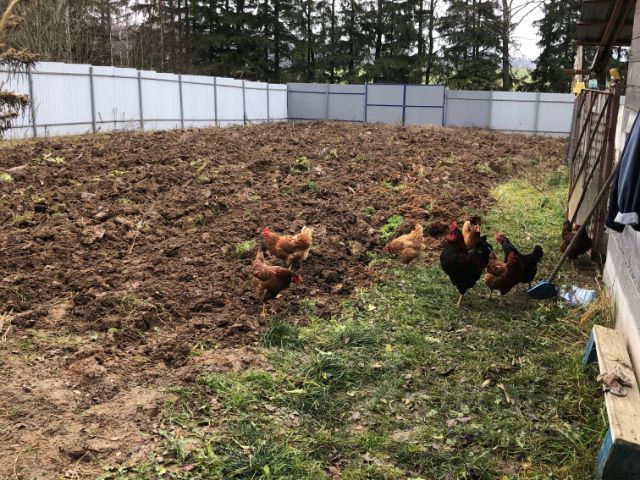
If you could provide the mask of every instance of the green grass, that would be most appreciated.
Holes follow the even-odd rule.
[[[311,170],[312,166],[310,159],[305,156],[297,158],[293,164],[290,168],[292,172],[297,172],[301,173],[303,172],[307,172]]]
[[[533,302],[520,291],[509,293],[504,309],[486,298],[486,291],[481,284],[468,294],[466,309],[454,308],[457,293],[437,265],[407,268],[388,268],[384,279],[345,302],[339,314],[329,319],[317,317],[312,302],[305,304],[305,326],[294,325],[285,319],[273,319],[262,340],[262,349],[273,365],[273,370],[202,374],[195,386],[174,390],[163,418],[163,446],[147,464],[108,470],[104,479],[176,478],[249,479],[306,479],[339,478],[347,480],[384,479],[588,479],[605,428],[603,406],[591,377],[582,370],[580,359],[589,325],[581,325],[575,312],[560,304]],[[524,250],[540,242],[548,252],[542,269],[548,271],[555,257],[566,192],[566,173],[559,170],[535,187],[523,179],[510,182],[494,189],[495,207],[484,218],[483,231],[502,230]]]
[[[383,244],[387,243],[393,238],[400,227],[404,221],[403,217],[399,215],[393,215],[389,217],[386,224],[382,226],[381,231],[381,240]]]
[[[256,240],[250,239],[235,245],[235,253],[236,257],[241,258],[245,257],[256,248],[257,244]]]

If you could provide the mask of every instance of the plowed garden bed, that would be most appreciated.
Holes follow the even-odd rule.
[[[244,253],[242,242],[259,241],[262,227],[293,233],[305,224],[315,228],[314,250],[301,269],[303,283],[288,290],[274,303],[278,314],[303,323],[305,302],[311,298],[328,318],[343,298],[376,279],[376,270],[368,267],[371,257],[382,253],[381,229],[393,214],[405,218],[400,231],[409,230],[417,220],[425,225],[428,262],[437,256],[449,220],[485,210],[491,201],[488,192],[491,186],[537,166],[542,172],[566,153],[563,140],[502,134],[476,130],[401,127],[353,124],[309,123],[264,125],[242,128],[144,133],[125,133],[8,143],[0,146],[0,373],[3,386],[0,398],[0,477],[53,478],[62,474],[92,477],[102,462],[113,464],[149,454],[164,386],[189,382],[203,369],[234,370],[265,361],[252,350],[266,321],[259,318],[261,305],[249,289],[250,266],[256,250]]]

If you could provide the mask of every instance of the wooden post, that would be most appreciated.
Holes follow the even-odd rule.
[[[574,70],[582,70],[583,66],[584,51],[584,47],[582,45],[578,45],[576,50],[576,54],[574,64]],[[571,85],[571,89],[572,93],[576,84],[583,81],[583,77],[582,74],[575,74],[572,81]]]

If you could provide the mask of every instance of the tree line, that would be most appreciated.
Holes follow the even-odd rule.
[[[399,83],[441,83],[457,89],[533,89],[543,91],[567,91],[571,80],[561,69],[572,67],[575,49],[570,37],[579,12],[580,0],[527,1],[523,0],[135,0],[30,0],[30,7],[23,26],[12,39],[16,44],[39,54],[42,60],[122,66],[171,72],[226,76],[275,82],[288,81],[346,83],[378,82]],[[542,37],[540,44],[542,51],[531,77],[524,80],[517,78],[513,55],[518,43],[514,30],[535,8],[542,6],[545,15],[536,25]]]

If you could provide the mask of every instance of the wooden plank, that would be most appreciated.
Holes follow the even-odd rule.
[[[612,431],[612,441],[622,440],[640,445],[640,394],[636,378],[628,352],[624,335],[619,331],[596,325],[593,330],[600,372],[612,372],[617,366],[631,381],[634,386],[625,388],[627,395],[623,397],[618,397],[608,392],[604,393],[608,414],[610,427]]]
[[[596,346],[599,369],[601,373],[613,371],[616,367],[631,380],[632,386],[625,388],[626,396],[622,397],[615,396],[609,392],[604,393],[609,425],[609,429],[603,442],[597,461],[595,477],[605,480],[625,480],[635,478],[640,478],[640,394],[637,381],[626,346],[626,339],[620,331],[597,325],[592,330],[593,342]]]

